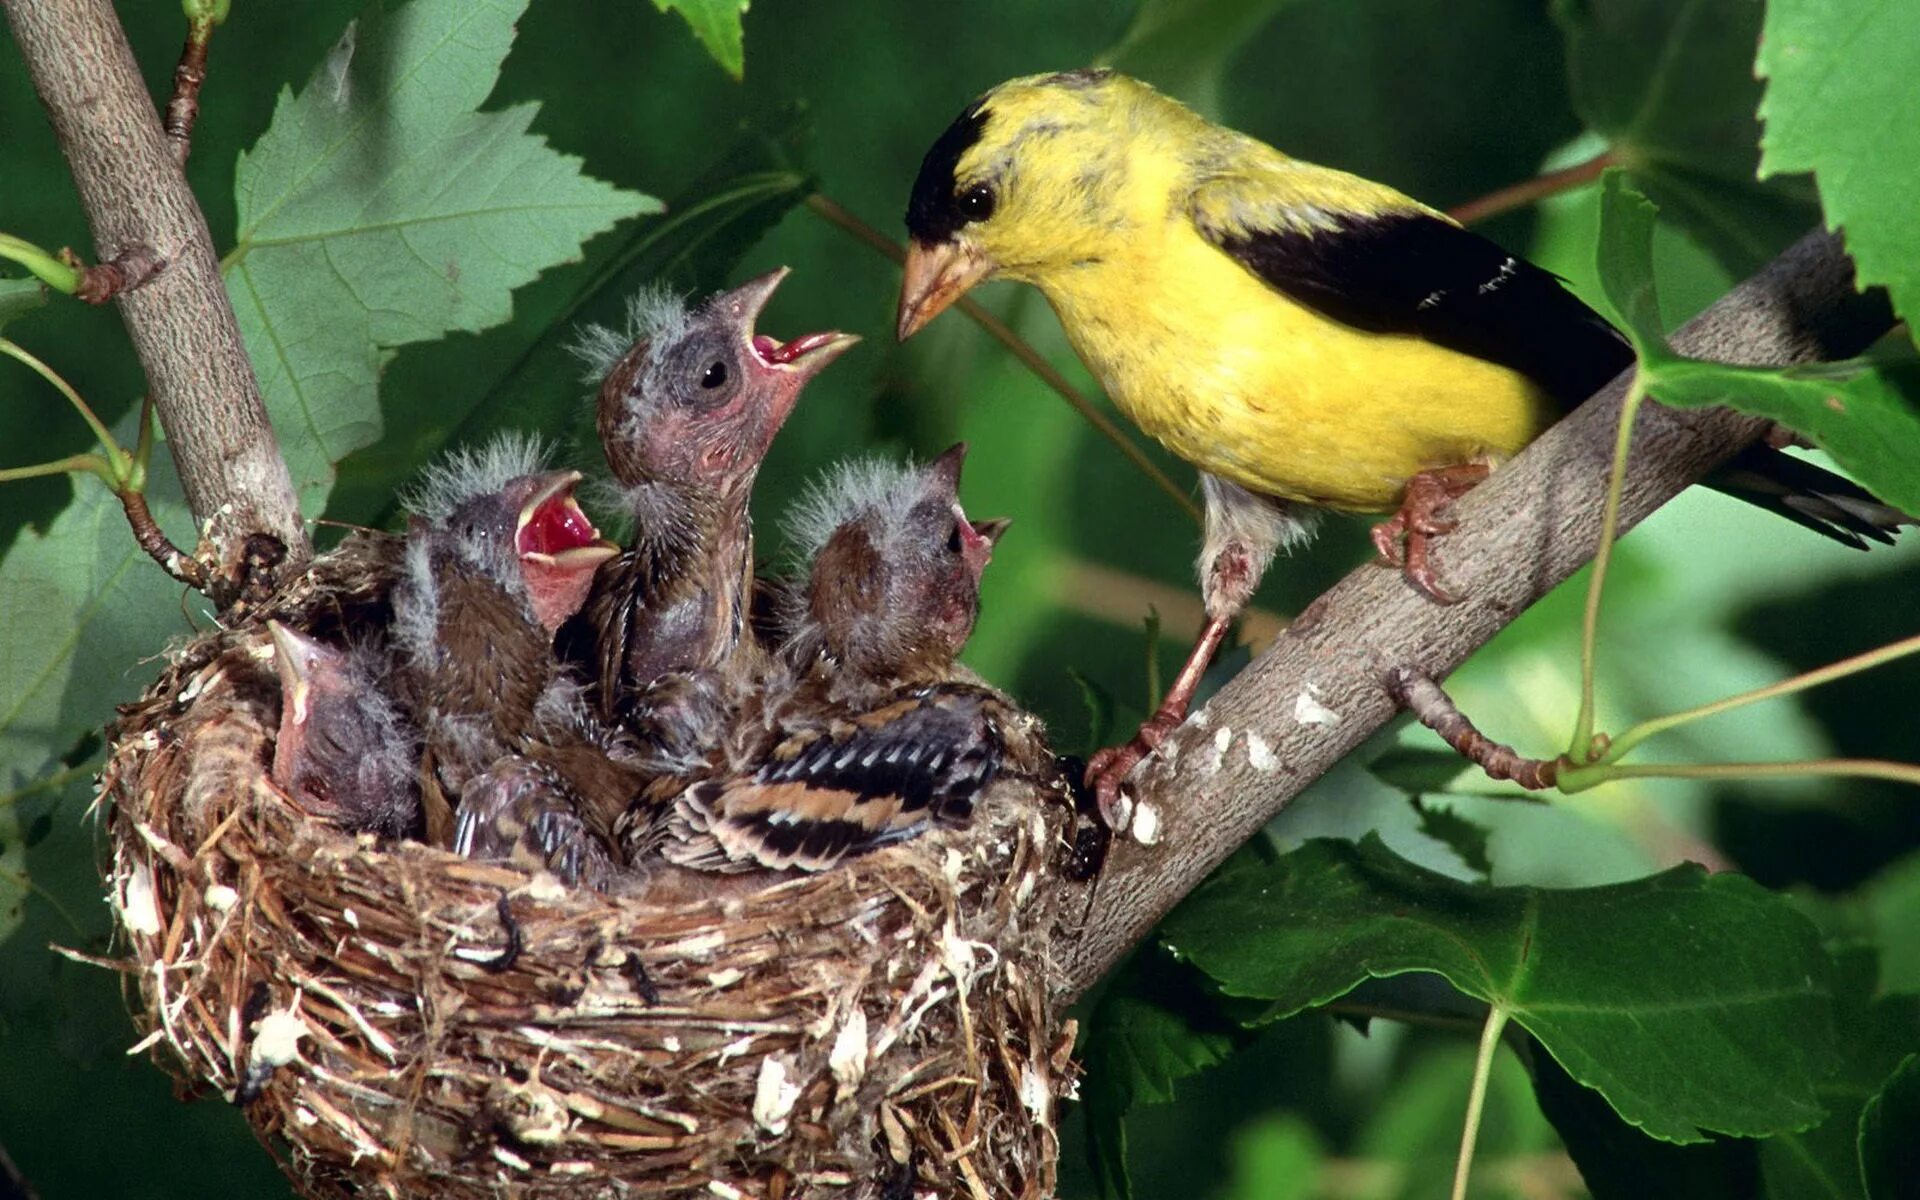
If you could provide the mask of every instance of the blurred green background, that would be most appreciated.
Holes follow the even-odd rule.
[[[761,1],[747,15],[744,83],[717,69],[677,17],[629,3],[541,3],[528,14],[491,106],[538,100],[535,129],[597,176],[695,211],[741,169],[788,169],[894,239],[919,156],[971,96],[1005,77],[1111,58],[1290,152],[1377,177],[1442,208],[1598,151],[1595,62],[1630,71],[1682,37],[1652,4],[1544,4],[1527,0],[1267,0],[1263,3],[1069,0],[904,6],[851,0]],[[1198,616],[1191,583],[1195,525],[981,330],[951,314],[903,349],[891,339],[897,268],[789,198],[777,194],[740,224],[665,264],[677,285],[704,289],[785,263],[795,270],[762,323],[777,336],[835,326],[867,338],[813,386],[771,456],[756,497],[766,557],[778,556],[777,515],[813,471],[856,450],[929,455],[962,437],[972,444],[964,492],[969,511],[1017,518],[992,568],[970,662],[1047,717],[1063,750],[1085,749],[1089,722],[1078,676],[1116,699],[1122,724],[1146,708],[1149,655],[1170,673]],[[163,1076],[138,1055],[114,978],[47,953],[48,943],[107,950],[87,780],[98,745],[47,747],[68,769],[0,767],[0,931],[0,1141],[43,1197],[283,1196],[287,1189],[236,1113],[215,1098],[177,1105]],[[1706,493],[1685,495],[1630,537],[1609,591],[1601,662],[1603,729],[1747,688],[1911,633],[1920,589],[1920,539],[1866,556],[1843,550]],[[1375,1025],[1371,1037],[1313,1015],[1262,1032],[1232,1063],[1182,1085],[1177,1103],[1140,1110],[1128,1121],[1139,1196],[1259,1196],[1273,1159],[1317,1143],[1344,1172],[1323,1194],[1389,1196],[1444,1192],[1470,1060],[1471,1038]],[[1763,787],[1620,783],[1543,807],[1463,797],[1459,808],[1493,828],[1494,880],[1568,885],[1629,878],[1686,858],[1745,869],[1770,885],[1846,891],[1920,844],[1920,808],[1889,785],[1806,783]],[[576,308],[582,290],[663,219],[651,217],[596,239],[587,257],[518,292],[510,325],[400,352],[381,384],[387,437],[345,464],[328,516],[345,522],[390,522],[393,484],[442,445],[509,424],[541,428],[590,464],[585,391],[545,334],[584,318],[615,320],[632,271]],[[280,88],[300,85],[359,8],[336,0],[238,5],[215,39],[189,173],[222,249],[234,240],[233,159],[265,130]],[[1803,186],[1696,188],[1711,166],[1650,154],[1650,187],[1679,219],[1661,230],[1659,273],[1668,317],[1683,320],[1815,219]],[[1656,749],[1687,762],[1847,754],[1914,757],[1920,668],[1910,663],[1693,728]],[[1479,654],[1455,681],[1461,705],[1500,739],[1543,753],[1563,740],[1576,700],[1578,593],[1562,589]],[[90,250],[74,189],[11,43],[0,47],[0,230]],[[1379,830],[1401,855],[1460,875],[1464,869],[1363,761],[1415,736],[1393,729],[1299,800],[1270,830],[1278,841]],[[8,331],[63,372],[112,421],[143,387],[116,313],[58,301]],[[1496,1075],[1476,1190],[1486,1195],[1577,1195],[1578,1185],[1519,1072]],[[1593,196],[1576,193],[1489,224],[1487,232],[1582,286],[1592,276]],[[25,371],[0,370],[6,466],[85,450],[85,428]],[[1366,556],[1362,524],[1336,519],[1311,549],[1274,568],[1258,603],[1281,619]],[[1688,61],[1750,110],[1756,3],[1705,4],[1733,48]],[[1088,391],[1094,391],[1036,293],[999,284],[978,295]],[[176,5],[128,4],[120,12],[155,94],[166,89],[183,31]],[[83,480],[10,485],[0,492],[0,549],[53,517]],[[1069,1117],[1063,1195],[1090,1195]],[[153,666],[128,662],[119,695],[137,693]],[[1155,647],[1141,624],[1156,609],[1166,629]],[[1151,450],[1184,487],[1192,471]],[[735,262],[734,242],[767,224]]]

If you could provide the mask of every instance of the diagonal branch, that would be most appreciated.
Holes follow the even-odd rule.
[[[75,179],[102,262],[145,252],[162,265],[148,282],[116,299],[145,374],[190,506],[199,522],[207,524],[222,566],[238,571],[249,534],[268,533],[282,541],[295,561],[310,554],[289,472],[276,443],[219,271],[208,229],[143,81],[110,0],[0,0]]]
[[[1077,995],[1112,967],[1172,906],[1306,787],[1397,714],[1387,675],[1399,667],[1440,680],[1542,595],[1587,562],[1596,549],[1613,439],[1626,382],[1624,375],[1457,504],[1458,527],[1441,550],[1441,572],[1464,602],[1443,608],[1415,593],[1395,571],[1362,566],[1310,605],[1259,658],[1182,727],[1135,776],[1139,803],[1149,809],[1154,845],[1118,837],[1095,898],[1096,916],[1060,954],[1066,994]],[[1681,330],[1674,345],[1690,356],[1759,365],[1841,357],[1858,352],[1891,325],[1883,299],[1854,292],[1852,269],[1836,237],[1818,232],[1808,235]],[[1621,528],[1629,528],[1768,429],[1767,422],[1721,409],[1679,411],[1650,403],[1639,417],[1621,510]]]

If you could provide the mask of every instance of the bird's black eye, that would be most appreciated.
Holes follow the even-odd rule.
[[[715,361],[705,369],[700,382],[700,386],[705,389],[712,389],[724,385],[728,376],[726,364],[722,361]]]
[[[957,197],[957,205],[961,213],[970,221],[984,220],[991,216],[995,208],[996,198],[992,189],[983,183],[966,189]]]
[[[962,538],[958,524],[955,524],[950,533],[947,544],[947,549],[950,554],[960,554],[963,547]]]

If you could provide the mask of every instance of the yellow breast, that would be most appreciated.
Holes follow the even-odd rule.
[[[1540,389],[1514,371],[1410,336],[1368,333],[1322,316],[1273,289],[1205,240],[1180,216],[1171,216],[1160,237],[1133,238],[1120,254],[1035,278],[1056,310],[1074,347],[1120,408],[1143,429],[1194,466],[1263,494],[1365,513],[1396,508],[1408,478],[1426,468],[1508,458],[1544,430],[1558,411]]]

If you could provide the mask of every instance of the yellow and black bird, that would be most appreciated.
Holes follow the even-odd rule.
[[[994,276],[1032,283],[1048,298],[1074,348],[1123,413],[1200,471],[1208,518],[1199,568],[1209,622],[1161,708],[1129,746],[1096,756],[1089,779],[1109,815],[1124,777],[1183,717],[1202,672],[1279,547],[1306,537],[1319,510],[1397,514],[1375,529],[1375,546],[1427,595],[1445,601],[1428,556],[1429,538],[1450,528],[1437,512],[1633,361],[1620,334],[1547,273],[1390,187],[1296,159],[1207,120],[1134,79],[1100,69],[1012,79],[971,103],[927,152],[906,209],[910,243],[897,331],[904,340],[976,283]],[[1741,455],[1715,485],[1856,547],[1909,520],[1841,478],[1763,446]]]

